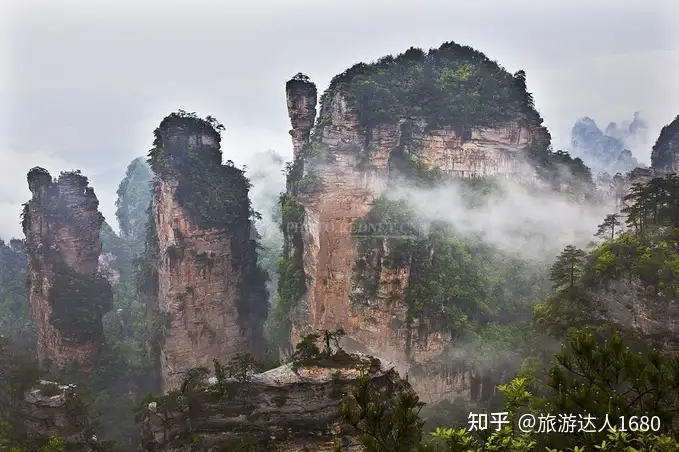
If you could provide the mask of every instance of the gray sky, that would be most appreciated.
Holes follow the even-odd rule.
[[[451,40],[478,48],[512,72],[524,68],[538,108],[555,138],[555,148],[567,146],[571,126],[579,116],[589,115],[603,127],[610,121],[631,120],[633,111],[641,111],[651,126],[650,135],[654,141],[661,127],[679,114],[679,40],[678,36],[679,0],[594,0],[514,1],[398,0],[230,1],[141,1],[37,2],[30,0],[0,0],[2,70],[0,81],[0,237],[21,236],[18,220],[20,205],[30,197],[24,175],[34,165],[44,166],[54,174],[79,167],[90,178],[108,221],[115,226],[114,211],[115,190],[130,160],[147,152],[153,139],[152,131],[166,114],[181,109],[217,117],[227,128],[223,144],[225,158],[256,168],[257,154],[272,148],[289,159],[292,155],[284,92],[285,80],[302,70],[324,90],[331,77],[359,61],[367,61],[414,46],[429,48]],[[648,163],[651,142],[636,157]],[[280,178],[276,176],[273,189],[279,190]]]

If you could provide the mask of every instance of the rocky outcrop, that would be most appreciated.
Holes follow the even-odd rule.
[[[359,452],[362,448],[356,443],[356,432],[342,422],[337,409],[344,396],[355,390],[357,377],[364,374],[369,376],[371,388],[389,399],[393,397],[405,387],[391,365],[367,356],[357,356],[343,365],[335,364],[332,368],[312,364],[295,369],[290,363],[264,373],[251,376],[247,383],[230,380],[225,383],[226,397],[214,392],[215,378],[211,378],[212,384],[196,393],[186,395],[172,394],[159,401],[150,403],[142,426],[142,443],[144,452],[177,452],[186,450],[187,444],[192,444],[192,451],[239,450],[293,452],[313,451],[318,452],[332,452],[334,437],[338,438],[344,446],[342,450]]]
[[[664,127],[652,149],[651,160],[653,169],[663,173],[679,173],[679,114],[672,122]]]
[[[593,293],[593,300],[600,309],[599,318],[624,330],[632,332],[645,341],[649,342],[662,349],[675,352],[679,351],[679,306],[672,300],[668,300],[664,292],[656,292],[652,286],[645,286],[637,276],[610,281],[605,287]]]
[[[67,452],[81,452],[92,451],[97,444],[96,439],[92,437],[92,428],[81,403],[79,403],[75,385],[61,385],[54,382],[36,379],[39,373],[35,357],[26,352],[21,343],[14,342],[0,336],[0,387],[4,388],[0,395],[0,418],[13,433],[8,436],[2,435],[3,440],[12,439],[25,446],[25,450],[36,451],[52,435],[65,439]]]
[[[286,92],[287,106],[293,128],[289,132],[293,141],[293,151],[296,155],[309,139],[316,115],[317,91],[316,86],[303,74],[299,73],[286,83]]]
[[[419,116],[397,116],[367,126],[346,83],[333,83],[323,96],[320,114],[311,138],[300,146],[295,137],[307,136],[305,129],[291,133],[297,156],[288,182],[288,192],[301,205],[302,215],[298,220],[286,222],[287,242],[292,245],[287,254],[291,260],[301,250],[306,292],[300,303],[302,314],[293,314],[292,343],[310,330],[343,328],[347,334],[344,345],[347,349],[379,356],[394,362],[399,373],[409,373],[413,368],[424,369],[411,382],[424,401],[431,402],[461,395],[476,399],[494,389],[492,381],[483,389],[483,380],[474,369],[464,369],[458,364],[441,357],[451,340],[450,335],[427,330],[425,324],[407,318],[403,297],[409,278],[409,266],[391,267],[378,263],[392,252],[387,240],[382,250],[374,250],[372,264],[378,273],[378,294],[363,305],[351,301],[358,288],[352,284],[354,267],[359,257],[353,226],[356,220],[365,216],[397,169],[397,160],[416,160],[423,168],[436,168],[452,177],[498,176],[527,181],[535,180],[535,171],[526,161],[525,150],[544,138],[545,130],[534,122],[520,120],[497,122],[491,126],[437,124]],[[288,102],[293,131],[301,114]],[[390,225],[392,234],[403,234],[402,225]]]
[[[28,282],[28,299],[38,335],[37,346],[39,361],[44,369],[58,370],[71,363],[79,363],[84,369],[88,368],[97,357],[103,344],[102,315],[112,307],[112,294],[109,282],[97,272],[101,250],[100,229],[104,219],[98,209],[98,201],[86,178],[78,172],[62,172],[57,180],[53,180],[49,172],[41,168],[33,168],[28,174],[28,184],[33,196],[24,206],[22,222],[29,259]]]
[[[571,151],[573,155],[582,158],[586,164],[592,168],[594,173],[606,173],[612,175],[619,173],[625,173],[640,165],[629,148],[643,137],[646,127],[644,121],[635,113],[634,121],[624,124],[609,123],[605,131],[600,130],[594,120],[588,117],[584,117],[575,122],[571,132]]]
[[[155,147],[150,154],[150,162],[155,175],[152,199],[152,232],[148,239],[147,249],[154,249],[154,259],[146,264],[153,277],[150,285],[155,293],[149,306],[154,317],[151,323],[156,340],[160,366],[162,392],[178,388],[189,369],[211,365],[213,359],[225,360],[239,352],[252,352],[258,359],[263,353],[263,326],[267,310],[267,296],[264,276],[256,263],[256,233],[249,219],[250,211],[247,182],[241,170],[221,163],[220,136],[213,123],[185,113],[169,115],[156,131]]]
[[[62,385],[55,382],[41,380],[38,384],[26,392],[23,399],[19,402],[17,410],[22,420],[22,431],[26,436],[28,442],[39,444],[52,436],[63,438],[65,442],[67,452],[94,452],[98,450],[98,443],[86,413],[79,409],[75,385]]]

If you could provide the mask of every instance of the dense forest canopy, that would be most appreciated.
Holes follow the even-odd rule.
[[[477,127],[492,126],[509,122],[516,122],[536,128],[541,128],[542,120],[535,109],[532,95],[526,91],[526,74],[521,69],[512,75],[497,63],[478,50],[451,41],[427,52],[413,47],[396,56],[386,56],[373,63],[359,63],[333,78],[329,88],[321,98],[322,106],[327,105],[333,92],[341,86],[351,97],[355,103],[361,126],[372,128],[382,123],[392,123],[401,118],[414,117],[426,119],[431,125]],[[548,132],[543,127],[541,132],[548,137]]]

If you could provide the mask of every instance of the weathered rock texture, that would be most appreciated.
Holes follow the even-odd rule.
[[[24,205],[23,226],[29,259],[28,282],[29,289],[28,300],[38,334],[37,348],[39,360],[43,368],[51,370],[60,369],[70,363],[80,363],[85,370],[97,357],[103,344],[102,315],[112,306],[112,293],[109,283],[97,273],[101,248],[100,229],[104,219],[98,209],[98,201],[86,178],[77,172],[62,173],[57,180],[53,180],[49,173],[41,168],[34,168],[28,174],[28,183],[33,197]]]
[[[286,94],[288,110],[290,113],[290,119],[292,124],[292,128],[289,132],[293,141],[293,150],[296,155],[309,139],[316,115],[317,91],[315,84],[311,83],[307,77],[300,73],[286,83]]]
[[[344,446],[342,450],[358,452],[362,449],[355,440],[356,432],[342,422],[338,412],[338,407],[344,395],[356,388],[356,378],[363,372],[369,372],[372,388],[388,399],[404,388],[404,384],[391,366],[385,363],[376,364],[377,360],[362,355],[359,367],[355,364],[330,368],[310,366],[293,370],[290,364],[253,376],[247,383],[227,382],[227,398],[207,392],[198,395],[194,402],[199,409],[181,412],[176,409],[168,409],[163,402],[151,403],[143,423],[142,434],[143,451],[153,452],[177,452],[186,450],[187,443],[192,443],[192,451],[238,450],[238,445],[244,450],[275,452],[332,452],[333,437],[338,437]]]
[[[298,226],[303,246],[303,266],[307,279],[307,293],[302,303],[306,306],[307,316],[295,319],[292,335],[293,343],[310,330],[343,328],[347,333],[345,348],[376,355],[394,362],[399,372],[404,373],[413,367],[429,369],[411,382],[424,401],[429,402],[459,396],[478,397],[492,388],[482,389],[473,370],[461,371],[457,364],[451,364],[450,369],[441,369],[440,356],[451,337],[438,333],[430,333],[423,326],[393,327],[403,323],[407,309],[402,300],[409,276],[409,268],[387,269],[378,262],[390,253],[390,249],[376,250],[375,267],[379,269],[379,296],[370,302],[369,308],[358,308],[349,301],[355,289],[352,284],[352,269],[358,257],[352,226],[357,219],[365,216],[371,208],[371,204],[380,194],[389,176],[391,159],[397,153],[413,156],[454,176],[469,177],[484,175],[498,175],[523,180],[534,180],[534,170],[528,166],[522,152],[534,139],[530,127],[517,123],[509,123],[492,128],[459,128],[449,127],[427,128],[424,119],[404,118],[394,122],[373,127],[366,133],[340,84],[326,91],[318,122],[322,126],[304,146],[311,151],[318,149],[330,156],[331,163],[313,163],[313,156],[303,159],[301,181],[314,177],[310,188],[291,190],[304,208],[304,218]],[[303,103],[301,112],[288,102],[293,126],[311,109]],[[306,132],[302,130],[292,136],[305,136]]]
[[[663,128],[652,150],[651,159],[653,169],[665,173],[679,173],[679,114],[672,122]]]
[[[668,300],[664,294],[642,284],[638,277],[633,277],[610,281],[605,287],[592,294],[593,298],[599,308],[599,318],[622,329],[635,333],[639,337],[665,350],[679,352],[679,307],[674,300]]]
[[[162,392],[178,388],[187,371],[195,367],[210,366],[215,358],[223,361],[240,352],[251,352],[258,358],[263,352],[263,323],[266,316],[267,294],[252,292],[259,283],[253,279],[257,270],[254,231],[249,219],[249,206],[247,186],[240,170],[221,164],[220,137],[218,132],[200,119],[176,118],[163,122],[156,132],[156,157],[163,160],[153,168],[156,173],[152,201],[152,219],[156,237],[157,260],[151,264],[157,272],[157,292],[151,307],[163,331],[159,349]],[[233,179],[235,189],[216,195],[232,197],[232,206],[222,212],[204,203],[203,195],[185,187],[190,182],[189,177],[197,177],[193,182],[205,184],[204,189],[218,192]],[[191,206],[214,219],[209,227],[202,222]],[[193,168],[192,158],[201,160],[203,167]],[[227,221],[226,215],[234,217]],[[192,176],[186,171],[195,171]]]
[[[87,415],[80,410],[74,385],[61,385],[57,383],[43,380],[39,384],[27,391],[23,399],[19,403],[17,410],[22,418],[22,429],[28,440],[37,444],[52,436],[64,438],[67,452],[93,452],[97,450],[97,441]]]

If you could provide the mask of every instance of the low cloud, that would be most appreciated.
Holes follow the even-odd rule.
[[[534,189],[510,180],[501,179],[499,183],[502,189],[500,195],[489,197],[483,205],[471,208],[464,196],[461,182],[452,181],[441,187],[430,189],[402,186],[385,191],[384,196],[391,200],[405,200],[420,219],[426,223],[444,221],[464,235],[474,235],[500,250],[528,260],[539,260],[552,259],[561,252],[566,245],[571,244],[583,247],[593,240],[593,236],[607,211],[603,206],[571,201],[561,194]]]

